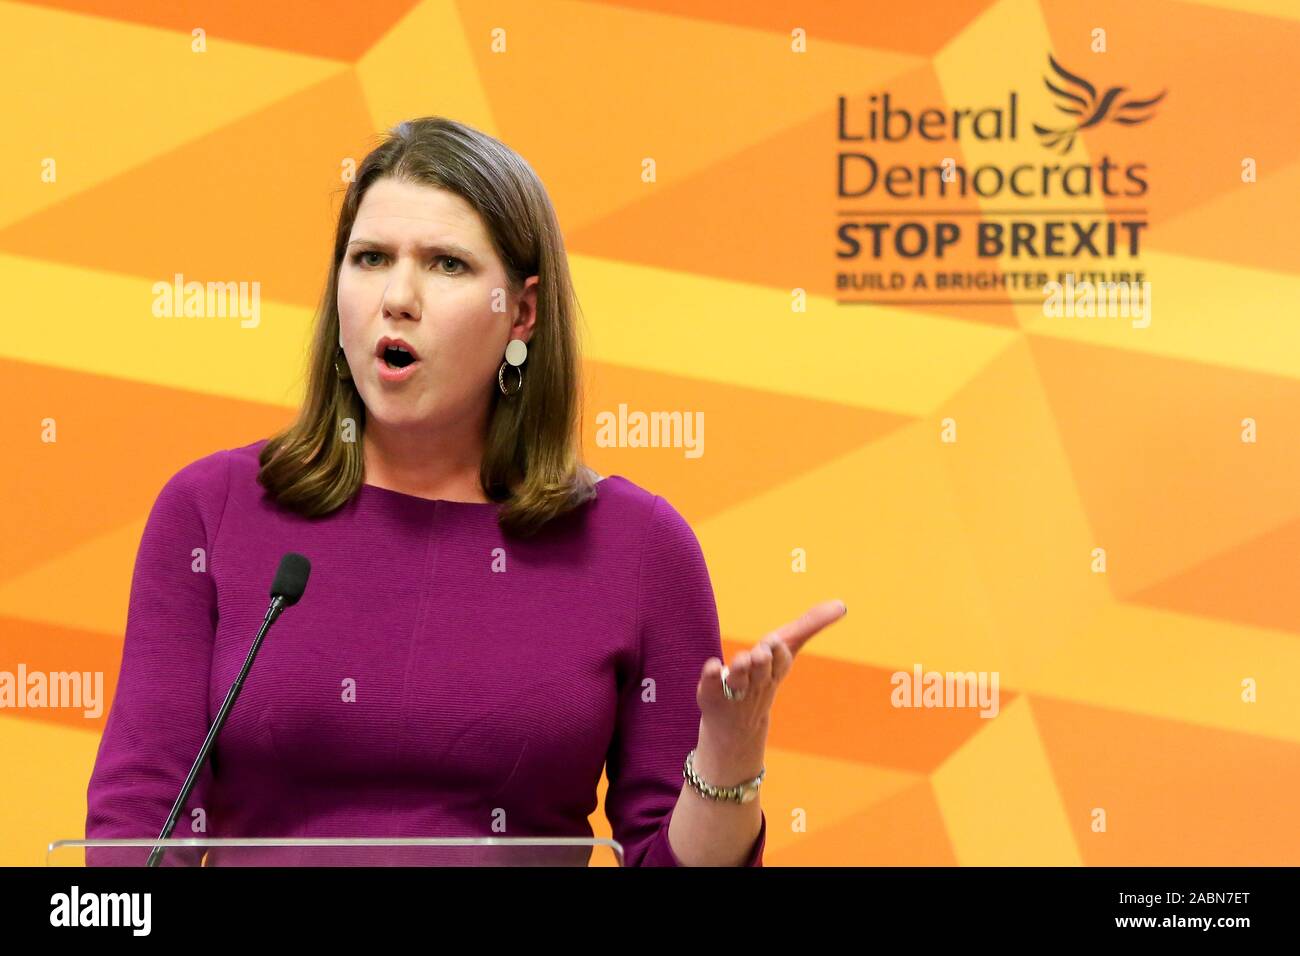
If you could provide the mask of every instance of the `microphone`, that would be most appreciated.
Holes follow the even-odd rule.
[[[285,609],[297,603],[304,593],[310,571],[310,561],[300,554],[290,552],[282,557],[270,592],[271,600],[263,622],[240,671],[227,694],[177,798],[157,840],[162,841],[169,837],[174,828],[219,732],[223,726],[251,668],[254,659],[269,628]],[[147,867],[157,867],[166,848],[159,843],[155,845],[148,859]]]

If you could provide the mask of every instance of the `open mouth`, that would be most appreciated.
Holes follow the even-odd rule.
[[[396,369],[404,368],[412,364],[416,359],[410,352],[395,346],[389,346],[384,351],[382,356],[385,363],[389,368]]]

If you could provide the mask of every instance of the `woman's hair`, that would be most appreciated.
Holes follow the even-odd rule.
[[[334,369],[340,330],[337,296],[338,276],[355,219],[365,193],[380,177],[436,187],[458,194],[478,212],[506,272],[511,294],[521,293],[526,277],[537,274],[536,324],[528,346],[521,390],[506,397],[494,379],[483,384],[493,393],[479,481],[488,499],[501,503],[497,521],[505,533],[528,537],[550,520],[595,497],[594,473],[581,463],[577,435],[581,411],[580,359],[576,325],[579,312],[556,215],[543,185],[526,161],[503,143],[475,129],[442,117],[425,117],[400,123],[365,157],[344,196],[336,230],[333,253],[310,348],[306,398],[294,424],[268,441],[260,453],[259,482],[280,505],[305,516],[327,515],[347,503],[365,482],[362,443],[366,410],[352,380],[341,380]]]

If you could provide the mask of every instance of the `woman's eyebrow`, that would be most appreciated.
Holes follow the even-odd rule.
[[[447,242],[432,242],[423,244],[416,247],[422,252],[440,252],[459,256],[473,262],[478,262],[477,257],[469,250],[455,243]],[[347,246],[360,245],[372,246],[382,250],[388,251],[392,248],[386,243],[366,238],[358,238],[350,241]]]

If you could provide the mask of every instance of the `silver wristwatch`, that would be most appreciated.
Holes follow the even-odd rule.
[[[703,781],[695,771],[693,762],[696,751],[692,749],[686,758],[682,775],[692,787],[704,797],[717,801],[727,801],[741,804],[751,802],[757,798],[761,783],[765,775],[765,765],[755,778],[730,787],[718,787]]]

